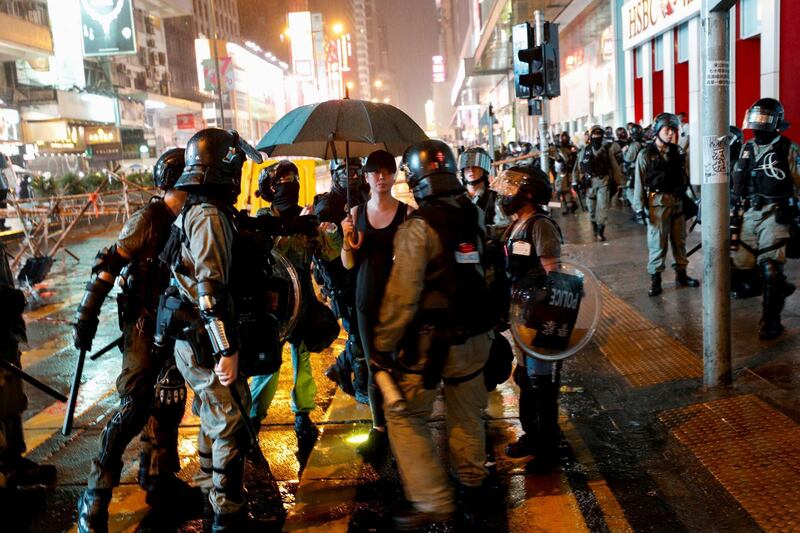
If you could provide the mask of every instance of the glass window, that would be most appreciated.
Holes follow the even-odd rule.
[[[739,7],[741,11],[740,16],[740,38],[745,39],[759,35],[761,31],[762,8],[761,4],[761,0],[740,0]]]
[[[642,47],[639,47],[634,50],[635,70],[635,78],[643,78],[643,52]]]
[[[653,63],[654,67],[654,71],[663,71],[664,67],[664,40],[665,36],[657,36],[653,41],[653,47],[654,59]]]
[[[688,22],[685,22],[678,27],[677,32],[677,63],[689,62],[689,31]]]

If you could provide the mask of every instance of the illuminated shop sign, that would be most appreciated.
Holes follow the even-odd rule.
[[[137,53],[132,0],[80,0],[81,16],[81,22],[84,56],[88,57],[127,54],[133,54]]]
[[[91,145],[119,142],[118,130],[114,127],[91,127],[87,126],[85,129],[85,137],[87,144]]]
[[[700,12],[701,8],[701,0],[630,0],[622,8],[623,48],[628,49],[634,47],[645,41],[649,40]]]

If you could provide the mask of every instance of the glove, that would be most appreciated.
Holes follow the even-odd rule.
[[[74,345],[77,349],[89,351],[91,350],[93,340],[95,336],[99,322],[98,317],[93,317],[86,319],[78,319],[74,327]]]
[[[394,360],[391,352],[377,350],[374,347],[370,354],[369,363],[373,370],[388,370],[394,367]]]
[[[647,223],[647,216],[644,210],[641,210],[637,212],[637,216],[638,216],[642,224],[646,225]]]
[[[311,237],[315,237],[318,233],[319,220],[317,216],[313,215],[301,215],[286,219],[283,224],[280,233],[281,235],[302,234]]]

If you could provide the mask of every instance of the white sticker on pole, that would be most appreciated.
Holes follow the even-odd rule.
[[[716,184],[728,182],[728,154],[729,146],[726,137],[710,136],[703,136],[703,177],[702,184]]]
[[[706,63],[706,69],[705,86],[730,86],[730,65],[728,60],[713,60]]]

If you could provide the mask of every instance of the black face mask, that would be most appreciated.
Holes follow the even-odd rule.
[[[755,137],[756,144],[761,145],[766,145],[772,142],[780,133],[776,131],[768,131],[756,130],[754,135]]]
[[[294,208],[298,207],[300,186],[297,181],[279,184],[274,187],[273,199],[272,204],[279,212],[283,213],[288,212]]]
[[[601,147],[603,142],[603,138],[594,136],[592,137],[591,138],[591,144],[593,148],[597,149]]]

